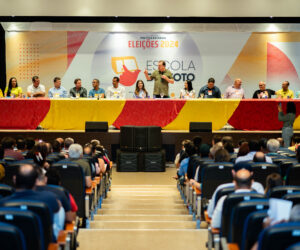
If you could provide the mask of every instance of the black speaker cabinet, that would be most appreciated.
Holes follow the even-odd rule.
[[[85,126],[85,132],[107,132],[108,130],[108,122],[98,122],[90,121],[86,121]]]
[[[144,126],[137,126],[135,127],[134,128],[134,151],[137,152],[145,152],[147,151],[148,139],[148,127]]]
[[[122,151],[126,151],[133,152],[135,148],[134,137],[134,126],[121,126],[120,129],[120,147]]]
[[[152,152],[159,151],[162,149],[162,140],[161,127],[157,126],[148,126],[148,136],[147,134],[148,139],[147,144],[148,152]]]
[[[138,167],[139,157],[138,153],[132,152],[123,152],[119,150],[117,152],[117,171],[120,172],[136,172],[139,170]]]
[[[212,123],[210,122],[190,122],[189,127],[189,131],[192,132],[210,132],[211,134],[212,130]]]
[[[165,170],[165,152],[166,151],[162,150],[158,152],[152,152],[142,153],[144,161],[144,171],[147,172],[164,172]]]

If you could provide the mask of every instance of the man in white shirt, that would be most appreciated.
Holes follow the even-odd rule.
[[[109,99],[125,99],[125,88],[121,86],[119,86],[119,77],[114,77],[112,82],[113,86],[108,87],[106,93],[106,97]]]
[[[241,87],[242,83],[242,80],[240,79],[236,79],[233,85],[228,87],[226,90],[224,97],[224,98],[233,99],[244,99],[245,97],[243,88]]]
[[[44,97],[45,95],[45,86],[41,84],[40,85],[40,80],[38,76],[33,76],[32,79],[32,84],[27,87],[27,96],[30,97]]]
[[[234,180],[235,189],[235,193],[248,193],[252,191],[251,186],[253,181],[252,179],[252,175],[249,170],[245,169],[242,169],[237,172],[235,177]],[[227,196],[225,195],[220,198],[213,213],[211,225],[214,228],[219,228],[221,227],[222,215],[222,211],[224,202]]]

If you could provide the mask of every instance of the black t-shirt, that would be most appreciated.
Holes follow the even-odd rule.
[[[256,90],[253,95],[254,100],[255,99],[258,99],[258,95],[263,92],[266,92],[265,95],[266,96],[261,99],[267,98],[265,99],[270,98],[271,98],[271,96],[276,94],[276,93],[275,91],[270,89],[267,89],[263,91],[261,90]]]
[[[69,197],[67,193],[67,192],[61,190],[55,187],[55,185],[47,185],[45,186],[38,186],[36,187],[36,191],[48,191],[54,194],[61,203],[66,213],[67,212],[71,210],[71,209]]]

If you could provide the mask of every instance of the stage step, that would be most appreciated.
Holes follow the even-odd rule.
[[[160,220],[169,221],[192,221],[192,216],[190,215],[146,215],[135,214],[127,215],[129,214],[122,215],[124,214],[118,215],[112,215],[114,214],[106,215],[99,215],[99,214],[94,216],[94,220],[97,221],[162,221]]]
[[[176,209],[121,209],[123,208],[115,209],[104,209],[106,208],[98,210],[98,214],[104,214],[102,215],[111,214],[121,215],[134,214],[138,214],[149,215],[153,214],[154,215],[158,214],[163,215],[181,215],[188,214],[188,210],[186,208]]]

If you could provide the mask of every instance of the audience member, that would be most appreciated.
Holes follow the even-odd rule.
[[[202,143],[202,138],[199,136],[195,136],[192,141],[193,141],[194,145],[196,149],[196,152],[199,156],[200,154],[200,147]]]
[[[259,151],[260,152],[256,152],[253,158],[253,162],[266,162],[266,157],[264,153]]]
[[[45,86],[41,84],[40,85],[40,80],[38,76],[33,76],[32,79],[32,84],[28,86],[27,91],[27,96],[30,97],[44,97],[45,95]]]
[[[26,142],[24,138],[22,137],[20,137],[16,139],[16,143],[17,151],[21,153],[24,156],[26,156],[27,152],[26,146]]]
[[[31,137],[27,137],[25,140],[26,144],[26,148],[28,152],[29,151],[32,150],[35,144],[35,140]]]
[[[119,85],[119,77],[114,77],[112,83],[113,86],[108,87],[106,93],[106,97],[109,99],[125,99],[126,92],[124,87]]]
[[[214,159],[215,157],[215,155],[216,151],[222,148],[223,148],[223,146],[222,142],[219,142],[215,144],[210,148],[210,158]]]
[[[282,132],[282,136],[284,141],[284,147],[287,148],[290,146],[292,135],[293,137],[293,126],[296,116],[296,107],[294,102],[289,102],[287,103],[286,114],[284,114],[280,103],[278,106],[278,120],[283,122]]]
[[[53,81],[54,83],[54,87],[50,88],[48,92],[48,96],[51,98],[66,98],[68,97],[67,90],[62,86],[61,85],[61,78],[59,77],[55,77]]]
[[[241,88],[242,82],[242,80],[240,79],[236,79],[233,85],[228,87],[226,90],[224,98],[233,99],[241,99],[245,98],[244,93],[244,91],[242,87]]]
[[[261,153],[262,151],[264,154],[268,153],[267,146],[267,141],[269,141],[265,138],[261,138],[258,142]]]
[[[276,173],[271,173],[273,174],[268,175],[266,179],[266,184],[265,193],[268,197],[270,193],[271,189],[278,186],[282,186],[284,184],[282,178],[280,174]]]
[[[273,94],[274,96],[276,93],[275,91],[270,89],[266,89],[266,83],[262,81],[260,81],[259,84],[259,90],[256,90],[254,93],[252,98],[257,99],[262,99],[271,98]]]
[[[207,144],[201,144],[200,149],[200,154],[201,158],[205,158],[209,157],[210,150],[210,146]]]
[[[184,85],[184,89],[181,89],[180,92],[180,99],[191,99],[195,98],[195,90],[194,90],[192,85],[192,81],[188,80],[186,81],[185,81]]]
[[[289,90],[289,83],[288,81],[284,81],[282,84],[282,89],[281,89],[277,91],[276,92],[276,96],[277,94],[278,98],[288,99],[292,99],[294,98],[294,94],[292,90]]]
[[[207,85],[203,86],[200,90],[198,96],[198,98],[221,98],[221,93],[220,89],[216,86],[215,85],[215,79],[211,77],[211,78],[208,79]]]
[[[93,79],[92,83],[93,89],[89,91],[89,97],[92,98],[96,97],[97,99],[97,97],[101,98],[105,98],[105,90],[102,88],[100,88],[100,83],[99,79],[95,79],[97,78]]]
[[[226,142],[224,145],[224,149],[226,149],[229,154],[234,154],[234,146],[232,142]]]
[[[4,158],[8,157],[13,158],[18,161],[18,160],[22,160],[24,159],[23,155],[19,152],[14,150],[14,147],[16,143],[14,139],[10,137],[4,137],[1,141],[2,146],[4,150]]]
[[[217,135],[214,135],[212,139],[212,146],[219,142],[223,141],[222,140],[221,136]]]
[[[251,187],[253,182],[252,177],[252,176],[249,170],[245,169],[242,169],[238,171],[237,170],[234,180],[235,193],[247,193],[252,192],[252,191]],[[216,207],[214,210],[212,218],[211,225],[214,228],[220,228],[222,219],[221,217],[222,215],[222,211],[224,202],[227,196],[222,196],[217,203]]]
[[[62,149],[62,153],[68,154],[69,147],[73,144],[74,144],[74,139],[69,137],[67,138],[65,138],[64,143],[64,148]]]
[[[74,86],[71,90],[70,88],[70,97],[74,97],[78,98],[83,97],[83,98],[87,97],[87,90],[83,87],[82,86],[82,82],[80,78],[76,78],[74,81],[75,87]]]
[[[214,156],[215,162],[229,162],[230,160],[230,155],[226,149],[222,148],[218,149],[215,153],[215,158]]]
[[[22,88],[20,87],[18,87],[17,79],[15,77],[11,77],[9,80],[9,83],[7,87],[6,86],[4,93],[6,98],[7,97],[17,97],[21,98],[22,96]]]
[[[242,156],[238,156],[235,162],[236,163],[244,161],[252,161],[254,156],[256,152],[260,151],[259,145],[257,141],[253,140],[250,140],[249,143],[248,142],[250,152],[246,155]],[[268,156],[266,156],[266,162],[271,163],[272,163],[272,159]]]
[[[233,143],[233,139],[232,136],[226,136],[222,137],[222,142],[223,146],[224,144],[230,142],[228,143]]]
[[[185,139],[187,140],[183,140],[181,144],[181,151],[176,155],[175,160],[174,162],[176,167],[179,168],[180,165],[183,159],[187,158],[188,156],[185,150],[185,144],[189,143],[190,142],[192,141]]]
[[[266,155],[271,156],[276,156],[278,155],[277,151],[278,152],[280,145],[279,141],[275,139],[269,139],[267,142],[267,146],[268,154]]]

